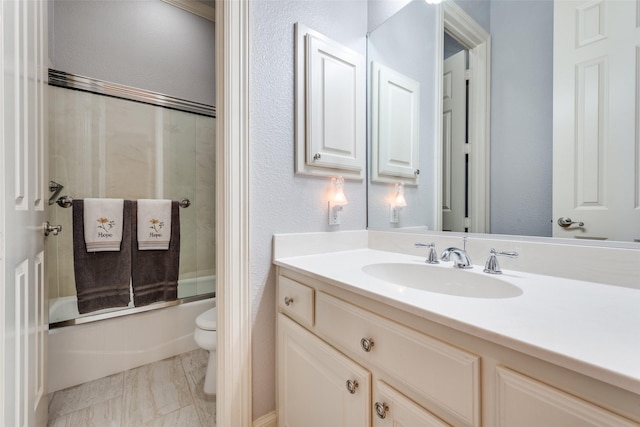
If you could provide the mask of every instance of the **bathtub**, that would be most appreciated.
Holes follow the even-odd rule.
[[[193,338],[196,316],[215,305],[215,297],[154,310],[49,330],[49,349],[48,356],[49,386],[48,391],[52,392],[160,360],[198,348]],[[75,298],[73,297],[52,308],[64,310],[75,308]]]

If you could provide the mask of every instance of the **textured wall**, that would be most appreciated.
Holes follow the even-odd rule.
[[[212,22],[159,0],[149,1],[118,0],[100,1],[56,0],[49,5],[49,55],[52,67],[59,70],[165,94],[210,105],[215,105],[215,78],[214,45],[215,27]]]
[[[552,204],[552,187],[553,53],[553,0],[524,0],[520,1],[495,1],[491,3],[492,73],[491,106],[491,233],[539,236],[551,236]]]
[[[256,0],[251,3],[250,127],[251,195],[251,274],[253,321],[253,418],[257,418],[275,409],[275,270],[272,264],[271,240],[274,233],[362,229],[366,226],[366,189],[364,181],[346,181],[345,192],[349,202],[342,215],[342,226],[329,227],[327,203],[329,178],[295,176],[294,168],[294,23],[299,22],[365,55],[365,37],[367,30],[367,3],[361,0],[323,1],[300,1]]]

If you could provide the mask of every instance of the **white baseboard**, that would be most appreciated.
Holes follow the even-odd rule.
[[[277,416],[275,411],[273,411],[253,421],[253,427],[276,427],[277,425]]]

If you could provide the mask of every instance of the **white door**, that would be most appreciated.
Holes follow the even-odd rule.
[[[553,236],[598,239],[627,240],[640,239],[640,149],[638,145],[638,84],[640,53],[640,20],[635,1],[625,0],[574,1],[556,0],[554,9],[554,134],[553,169]],[[558,224],[559,218],[568,218],[577,223],[564,227]]]
[[[46,43],[46,2],[42,0],[17,1],[13,0],[0,0],[0,48],[2,56],[3,70],[0,76],[0,91],[2,98],[0,105],[0,171],[3,181],[0,191],[0,297],[3,312],[0,318],[0,333],[3,345],[0,355],[0,424],[8,427],[45,426],[47,419],[46,360],[48,307],[45,303],[46,291],[44,273],[44,238],[42,232],[47,195],[45,184],[45,92],[46,65],[45,61]]]
[[[461,51],[443,61],[443,149],[442,210],[443,216],[442,227],[444,231],[465,231],[466,179],[466,106],[467,101],[466,88],[466,51]]]

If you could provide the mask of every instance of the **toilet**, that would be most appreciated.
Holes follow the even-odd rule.
[[[196,325],[194,334],[194,338],[199,347],[209,351],[209,356],[205,378],[204,387],[205,394],[216,394],[217,349],[217,306],[197,316],[195,321]]]

